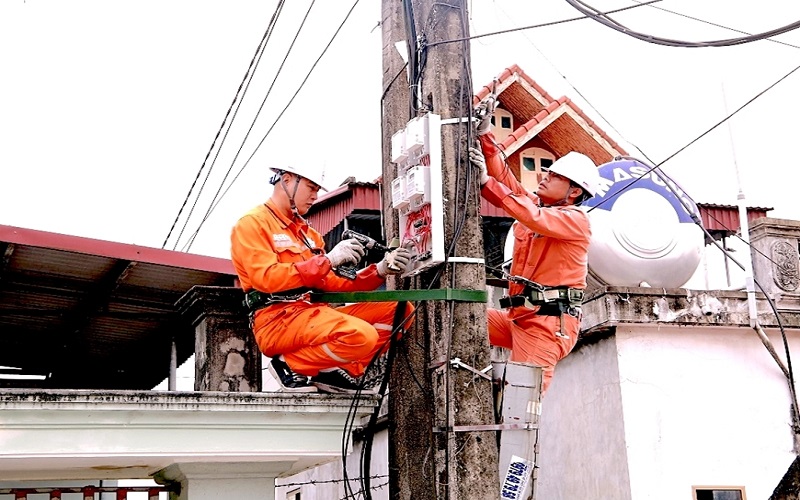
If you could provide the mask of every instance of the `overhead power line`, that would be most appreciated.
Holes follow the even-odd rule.
[[[281,74],[284,67],[302,31],[315,4],[316,0],[312,0],[290,44],[256,113],[244,137],[241,142],[237,151],[220,183],[218,188],[211,200],[202,221],[207,219],[214,203],[218,198],[231,172],[255,126],[256,122],[261,114],[268,98],[269,98],[277,80]],[[197,234],[195,232],[190,238],[188,244],[187,249],[191,247]],[[188,217],[186,223],[188,225]],[[262,56],[264,52],[262,49]]]
[[[639,32],[625,26],[608,16],[608,12],[603,12],[580,0],[564,0],[575,9],[596,21],[619,32],[640,40],[650,43],[667,46],[690,48],[713,47],[723,47],[743,44],[765,39],[797,29],[800,25],[799,21],[771,30],[757,34],[734,38],[697,42],[686,41],[660,37]]]
[[[553,26],[560,24],[587,19],[590,15],[581,16],[533,25],[514,28],[456,39],[445,40],[428,44],[428,48],[443,44],[459,42],[510,33],[525,30]],[[659,2],[662,0],[650,0],[636,5],[610,10],[603,14],[615,13],[629,10]]]
[[[294,101],[299,93],[307,82],[313,72],[338,35],[360,0],[356,0],[328,42],[320,55],[315,61],[310,69],[289,101],[274,121],[251,154],[225,189],[209,209],[205,216],[191,236],[192,240],[183,247],[182,251],[188,251],[194,239],[199,233],[203,225],[219,204],[253,158],[271,132]]]
[[[252,77],[254,68],[260,59],[260,55],[270,38],[278,18],[286,0],[280,0],[260,41],[243,78],[219,128],[190,188],[161,247],[165,248],[197,183],[216,144],[216,142],[224,128],[234,106],[238,102],[242,102],[239,98],[241,93],[243,99],[247,89],[244,84]],[[188,225],[188,216],[186,223]]]
[[[652,8],[678,16],[712,26],[750,36],[753,34],[751,33],[733,28],[720,24],[695,17],[654,5],[648,5]],[[796,45],[772,38],[768,38],[766,41],[779,44],[798,49],[800,49],[800,46]],[[631,0],[637,3],[644,4],[638,0]]]
[[[653,166],[632,182],[626,185],[623,189],[616,193],[618,195],[632,186],[645,177],[654,170],[659,169],[662,165],[682,152],[737,114],[757,99],[786,79],[800,69],[800,65],[790,71],[773,83],[758,93],[731,113],[726,116],[686,144],[657,164]],[[588,210],[591,211],[609,201],[611,198],[602,201]]]

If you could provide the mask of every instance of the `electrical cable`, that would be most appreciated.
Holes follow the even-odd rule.
[[[757,248],[751,245],[738,234],[733,229],[728,227],[726,224],[715,217],[710,213],[706,214],[716,222],[724,229],[732,233],[732,235],[744,243],[753,251],[757,253],[766,260],[772,264],[777,266],[778,264],[769,256]]]
[[[460,206],[461,193],[458,187],[464,182],[464,209],[455,211],[453,224],[454,228],[453,235],[448,250],[445,255],[445,264],[455,253],[457,244],[460,239],[467,220],[468,212],[467,207],[471,199],[476,195],[477,216],[480,216],[480,194],[472,187],[472,181],[475,176],[471,169],[464,169],[464,161],[469,162],[462,151],[462,141],[458,140],[456,144],[455,158],[456,168],[455,183],[456,191],[455,208]],[[466,114],[469,118],[467,122],[459,121],[457,127],[466,129],[465,135],[467,144],[472,144],[473,120],[474,109],[472,105],[472,85],[471,71],[467,64],[468,58],[467,42],[461,42],[462,73],[465,77],[460,79],[459,104],[457,116],[462,117]],[[452,341],[455,330],[455,301],[448,302],[450,322],[446,345],[448,362],[445,370],[445,397],[446,403],[444,424],[449,429],[453,411],[451,405],[453,397],[450,380],[452,368],[449,360],[453,359],[452,346]],[[447,435],[448,443],[445,450],[445,462],[444,467],[447,472],[446,489],[448,497],[451,480],[449,476],[451,455],[449,442],[455,438],[454,432],[448,430]],[[466,7],[462,2],[461,7],[458,11],[462,34],[468,34],[468,25]],[[450,273],[450,288],[456,288],[456,273],[454,267]],[[464,113],[465,89],[469,90],[469,99],[468,112]]]
[[[365,438],[362,443],[361,464],[361,479],[362,489],[365,493],[365,500],[372,500],[370,479],[371,459],[372,446],[375,434],[374,429],[376,427],[384,397],[386,392],[397,347],[397,336],[403,332],[405,323],[415,312],[404,317],[407,307],[407,301],[399,301],[396,305],[393,321],[392,331],[386,356],[385,371],[378,390],[381,399],[371,415],[365,430]],[[377,363],[382,353],[378,352],[371,362],[371,365]]]
[[[328,50],[357,5],[361,0],[355,0],[345,17],[325,47],[320,55],[315,61],[310,69],[289,101],[269,128],[258,144],[253,152],[228,185],[208,211],[206,216],[200,223],[192,235],[192,241],[196,238],[208,218],[213,212],[248,165],[269,135],[296,98],[307,82],[317,65]],[[184,246],[183,251],[187,251],[192,245]]]
[[[183,226],[176,240],[173,250],[177,248],[179,242],[184,232],[188,226],[189,221],[193,214],[199,200],[201,194],[207,182],[225,143],[226,140],[235,120],[244,98],[244,93],[242,98],[238,103],[230,124],[222,140],[204,180],[192,206],[192,208],[187,216]],[[250,80],[249,80],[245,89],[245,95],[249,88],[258,66],[264,54],[267,45],[264,45],[258,57],[258,61],[256,63],[256,67],[251,75]],[[248,130],[244,140],[242,142],[234,158],[233,162],[235,162],[241,150],[255,123],[255,119]],[[221,183],[222,185],[230,173],[232,165],[226,172]],[[215,200],[219,193],[219,187],[217,191],[213,196],[211,202]],[[193,243],[195,234],[190,238],[189,247]],[[267,97],[272,88],[271,86],[267,93]],[[280,74],[280,70],[279,68],[278,74]],[[206,211],[206,216],[209,214]],[[263,101],[262,106],[263,108]]]
[[[781,319],[774,301],[768,296],[761,285],[754,279],[767,300],[776,318],[782,336],[788,367],[787,377],[792,401],[793,428],[796,432],[800,430],[800,416],[794,384],[794,379],[788,342]],[[670,159],[675,156],[736,114],[759,97],[799,69],[798,66],[759,93],[721,121],[658,164],[650,169],[639,177],[633,182],[625,186],[617,195],[648,174]],[[693,219],[709,237],[723,252],[725,256],[734,262],[740,267],[744,268],[719,245],[703,226],[694,214]],[[681,197],[673,190],[674,180],[672,185],[668,182],[664,183],[683,204]],[[775,352],[765,343],[770,353]],[[664,177],[670,178],[659,169]],[[687,212],[692,213],[686,206]],[[604,200],[599,206],[608,200]],[[775,358],[779,365],[779,359]]]
[[[796,432],[800,431],[800,410],[795,389],[795,384],[787,336],[776,305],[773,300],[759,282],[753,277],[754,283],[758,286],[768,303],[776,319],[783,342],[787,361],[787,371],[786,376],[792,401],[793,428]],[[654,171],[654,175],[662,176],[665,185],[672,193],[695,223],[714,244],[722,251],[724,256],[746,272],[745,266],[740,263],[725,249],[718,243],[703,225],[696,211],[685,203],[683,196],[689,196],[684,193],[682,197],[673,186],[677,185],[660,167],[656,166],[648,170],[648,172]],[[776,363],[781,366],[780,362],[773,348],[766,341],[765,346],[775,358]],[[624,158],[635,161],[647,167],[647,163],[632,157]],[[615,192],[615,196],[624,191]],[[758,321],[756,317],[754,321],[758,326]],[[696,207],[696,202],[692,201]]]
[[[196,184],[204,169],[210,155],[214,148],[234,105],[239,99],[239,95],[246,81],[252,78],[251,71],[257,63],[257,59],[260,59],[260,55],[270,38],[273,30],[284,4],[285,0],[280,0],[271,18],[267,28],[259,43],[255,53],[252,58],[243,79],[238,88],[233,100],[228,109],[218,131],[217,132],[198,172],[180,209],[163,243],[161,249],[165,248],[168,241],[187,203]],[[241,94],[243,99],[247,89]]]
[[[208,218],[211,207],[218,197],[225,183],[241,153],[267,101],[286,63],[294,48],[296,43],[315,4],[316,0],[311,0],[307,10],[295,33],[293,38],[270,84],[264,97],[253,118],[247,131],[240,144],[238,149],[231,162],[230,166],[223,177],[217,190],[212,198],[203,220]],[[190,248],[196,236],[195,233],[190,240]]]
[[[605,13],[580,0],[564,0],[572,7],[601,24],[629,36],[649,43],[666,46],[688,48],[717,47],[725,47],[744,44],[765,39],[791,31],[800,27],[800,21],[796,21],[787,25],[757,34],[727,39],[693,42],[660,37],[639,32],[630,29],[610,17]]]
[[[413,6],[411,0],[403,0],[403,13],[405,22],[407,50],[408,54],[409,82],[409,119],[413,118],[416,114],[419,90],[419,81],[421,71],[418,52],[420,44],[418,43],[413,11]]]
[[[560,20],[504,30],[477,35],[464,38],[446,40],[428,44],[428,48],[444,44],[459,42],[510,33],[525,30],[552,26],[586,19],[592,16],[588,15],[581,16]],[[602,14],[610,14],[629,10],[659,2],[662,0],[651,0],[640,4],[607,11]]]
[[[702,223],[694,212],[686,207],[681,197],[673,188],[678,185],[659,167],[706,135],[739,112],[758,98],[797,71],[800,67],[798,66],[767,87],[717,123],[671,155],[659,163],[649,168],[642,174],[616,192],[616,197],[652,172],[659,170],[655,175],[660,175],[668,180],[663,183],[676,197],[697,224],[710,239],[723,253],[727,258],[744,270],[743,265],[730,255],[710,234],[702,225]],[[794,380],[788,343],[782,323],[776,306],[760,284],[754,278],[754,281],[766,298],[777,320],[783,340],[787,358],[788,368],[788,377],[790,381],[790,390],[793,400],[793,415],[795,419],[794,426],[800,432],[800,411],[798,407],[796,394],[794,388]],[[602,201],[587,211],[589,212],[609,201],[611,197]],[[648,164],[637,159],[632,159],[648,167]]]
[[[427,51],[429,46],[426,42],[427,34],[423,34],[417,44],[419,57],[415,63],[411,59],[408,64],[411,69],[410,84],[413,103],[410,107],[410,116],[414,116],[422,108],[417,108],[417,96],[421,90],[423,72],[427,58]],[[432,288],[438,281],[447,264],[448,259],[453,253],[456,244],[463,229],[466,218],[466,210],[455,209],[453,213],[455,217],[453,224],[454,232],[446,253],[444,262],[440,264],[428,288]],[[455,179],[456,191],[455,208],[460,206],[461,193],[458,188],[462,183],[463,172],[461,158],[461,142],[459,141],[456,149],[457,167]],[[446,362],[444,379],[445,391],[445,419],[449,422],[451,411],[450,405],[452,396],[450,392],[449,379],[450,365]],[[408,26],[414,26],[413,15],[410,11],[410,0],[405,0],[406,10],[407,39],[416,39],[415,31],[410,31]],[[469,72],[464,66],[462,73],[468,76],[460,81],[460,91],[459,96],[463,98],[465,86],[471,81]],[[460,14],[462,32],[466,31],[466,13],[461,5]],[[469,198],[471,174],[464,179],[466,195],[465,199]],[[449,445],[445,445],[445,470],[449,470]],[[472,124],[472,105],[469,109],[470,119],[467,123],[467,137],[469,137]],[[446,359],[450,359],[452,343],[446,340],[447,350]],[[427,26],[431,29],[435,26],[432,18],[434,10],[429,15]],[[462,45],[462,64],[466,63],[467,58],[466,47]],[[460,99],[458,116],[464,116],[463,99]],[[449,302],[450,318],[453,318],[454,302]],[[447,338],[452,337],[453,326],[451,323]],[[444,7],[453,8],[453,4],[436,4]],[[451,284],[453,287],[454,274],[451,272]],[[426,109],[427,112],[433,112],[433,109]],[[446,488],[449,481],[444,482]],[[457,126],[463,126],[461,121]],[[446,439],[451,439],[450,433]],[[446,421],[445,426],[450,427]]]
[[[385,369],[378,392],[380,400],[364,430],[365,435],[369,437],[362,446],[360,457],[360,470],[361,474],[358,479],[362,484],[362,491],[370,492],[372,488],[369,483],[369,473],[373,431],[380,413],[383,400],[386,396],[386,392],[397,346],[398,339],[402,339],[402,333],[407,322],[416,317],[419,309],[415,307],[414,311],[404,317],[402,315],[407,310],[406,306],[400,309],[400,304],[407,304],[401,300],[396,307],[392,330],[389,339],[387,354],[387,360]],[[352,398],[343,434],[341,454],[344,480],[347,498],[355,498],[349,482],[349,476],[346,459],[349,441],[353,433],[355,425],[355,413],[363,385],[367,380],[363,378],[357,392]],[[378,363],[382,354],[378,352],[370,362],[365,373]]]
[[[538,47],[524,32],[522,35],[525,39],[566,83],[583,101],[586,105],[596,113],[610,129],[614,131],[620,138],[624,136],[589,100],[558,68]],[[627,139],[625,140],[649,161],[653,163],[643,150],[637,145]],[[503,13],[508,20],[514,22],[510,15],[497,4],[494,8]],[[641,2],[633,0],[642,5],[647,5],[651,7],[658,8],[651,4],[654,2]]]
[[[753,34],[748,32],[729,27],[724,25],[705,20],[678,12],[654,5],[648,5],[652,8],[678,16],[716,27],[735,32],[749,36],[753,36]],[[793,48],[800,49],[800,46],[770,38],[764,40]],[[638,0],[630,0],[639,4],[643,4]]]
[[[277,487],[293,488],[292,487],[309,485],[330,484],[336,484],[344,481],[341,479],[329,479],[327,480],[313,480],[298,482],[287,483],[277,484],[277,481],[275,485]],[[384,474],[382,475],[374,475],[370,477],[373,479],[385,479],[389,476]]]
[[[653,166],[640,176],[636,178],[630,183],[625,186],[618,194],[628,189],[650,173],[679,154],[718,127],[737,114],[750,104],[787,78],[800,69],[799,65],[747,101],[731,113],[723,118],[715,124],[685,145],[658,163]],[[588,210],[590,212],[608,202],[610,198],[602,201]]]

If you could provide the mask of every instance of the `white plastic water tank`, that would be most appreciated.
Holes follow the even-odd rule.
[[[683,286],[692,276],[700,262],[704,244],[704,232],[693,220],[691,214],[695,214],[699,221],[699,212],[695,203],[674,183],[636,160],[624,159],[603,164],[599,168],[601,186],[596,196],[584,203],[591,221],[592,235],[588,259],[590,276],[607,285],[634,286],[645,284],[655,287],[675,288]]]

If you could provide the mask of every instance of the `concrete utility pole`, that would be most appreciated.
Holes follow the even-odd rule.
[[[390,391],[390,493],[392,500],[429,499],[465,500],[497,498],[499,494],[497,441],[495,430],[478,430],[474,427],[495,424],[491,382],[469,369],[482,370],[491,365],[484,303],[435,300],[420,303],[415,326],[402,340],[393,364]],[[442,185],[431,189],[441,189],[445,200],[445,241],[437,243],[449,245],[458,235],[447,263],[440,267],[441,275],[426,271],[411,283],[412,288],[425,289],[485,290],[479,187],[475,170],[470,167],[467,154],[468,138],[473,139],[469,120],[473,91],[470,72],[469,41],[436,44],[446,40],[462,39],[469,36],[466,0],[382,0],[384,95],[382,104],[384,212],[394,217],[387,217],[387,234],[395,235],[402,231],[392,208],[390,186],[397,173],[391,162],[391,135],[405,126],[408,120],[428,110],[442,117]],[[395,45],[400,41],[404,48],[409,37],[409,9],[413,18],[413,26],[417,36],[410,47],[422,47],[425,53],[415,113],[410,106],[409,73]]]

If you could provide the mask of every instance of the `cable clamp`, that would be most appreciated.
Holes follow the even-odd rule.
[[[506,430],[538,430],[538,424],[531,423],[506,424],[471,425],[443,427],[445,426],[436,426],[432,428],[433,433],[461,432],[501,431]]]
[[[490,381],[492,380],[491,376],[486,373],[493,367],[491,365],[484,369],[479,371],[475,368],[465,364],[457,357],[450,360],[450,365],[456,368],[463,368],[485,379]]]
[[[455,263],[459,263],[478,264],[485,265],[485,259],[478,257],[451,257],[447,259],[447,262]]]
[[[444,125],[447,124],[454,124],[466,122],[477,122],[480,120],[476,117],[458,117],[445,119],[440,120],[440,124]]]

